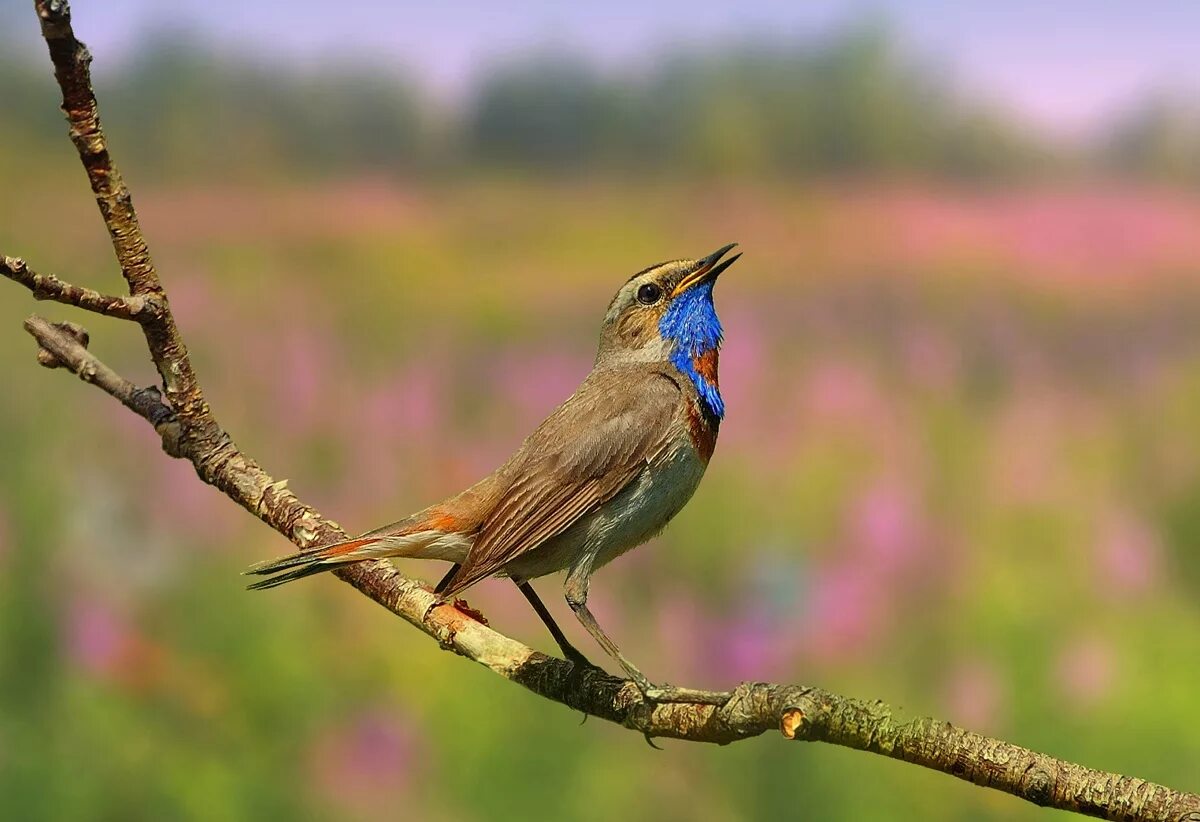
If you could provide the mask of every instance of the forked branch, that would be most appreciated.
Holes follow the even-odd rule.
[[[440,604],[424,584],[405,577],[386,562],[364,562],[334,572],[343,580],[449,648],[544,697],[651,736],[724,744],[778,729],[788,739],[829,742],[918,764],[1043,805],[1111,819],[1200,822],[1200,797],[1130,777],[1093,770],[927,718],[899,721],[889,707],[806,687],[753,683],[740,685],[723,705],[645,702],[634,683],[537,652],[450,605]],[[0,274],[29,289],[34,296],[140,324],[163,387],[140,387],[116,373],[87,350],[87,334],[78,326],[31,317],[24,326],[37,339],[41,364],[65,368],[101,388],[150,423],[160,435],[167,454],[191,461],[200,477],[299,546],[306,549],[346,537],[344,530],[296,497],[237,448],[217,422],[205,400],[137,220],[131,197],[113,164],[100,123],[89,71],[90,53],[73,35],[68,5],[61,0],[34,1],[63,97],[63,109],[130,293],[128,297],[107,295],[35,273],[18,258],[0,256]]]

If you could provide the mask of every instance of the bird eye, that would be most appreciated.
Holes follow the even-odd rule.
[[[648,283],[643,285],[638,289],[636,297],[639,302],[645,305],[650,305],[655,303],[662,297],[662,289],[656,284],[652,283]]]

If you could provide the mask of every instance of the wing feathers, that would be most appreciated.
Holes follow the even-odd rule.
[[[467,559],[446,588],[446,596],[455,595],[476,582],[501,570],[510,561],[566,531],[588,513],[613,498],[668,448],[676,431],[682,408],[679,384],[658,374],[643,371],[632,376],[626,373],[592,375],[583,387],[532,434],[509,467],[516,476],[483,523]]]

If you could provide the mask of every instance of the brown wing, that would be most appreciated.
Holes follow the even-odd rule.
[[[503,568],[507,563],[567,530],[576,521],[620,492],[656,457],[666,449],[679,429],[681,390],[675,380],[656,372],[626,370],[591,375],[578,391],[529,437],[511,465],[513,480],[484,523],[467,558],[444,592],[449,597]]]

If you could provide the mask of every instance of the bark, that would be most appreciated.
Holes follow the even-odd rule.
[[[359,563],[336,572],[338,577],[447,647],[548,699],[653,737],[724,744],[778,730],[785,739],[827,742],[911,762],[1042,805],[1110,819],[1200,822],[1200,797],[1127,776],[1094,770],[928,718],[898,719],[890,707],[809,687],[743,682],[721,705],[646,702],[632,682],[538,652],[488,627],[474,612],[439,602],[424,583],[404,577],[386,561]],[[90,77],[90,53],[74,36],[66,1],[36,0],[35,6],[63,96],[63,110],[129,291],[129,296],[106,295],[36,273],[20,259],[0,255],[0,274],[29,289],[33,296],[139,324],[163,385],[140,387],[116,373],[87,350],[88,334],[77,325],[30,317],[24,326],[39,344],[38,359],[44,366],[65,368],[109,394],[154,426],[168,455],[190,461],[201,478],[303,549],[345,538],[343,528],[303,502],[243,453],[218,423],[205,399],[156,271],[128,191],[109,154]]]

